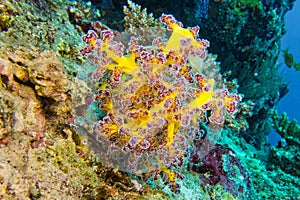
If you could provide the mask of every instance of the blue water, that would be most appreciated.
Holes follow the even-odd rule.
[[[289,90],[288,94],[283,97],[279,103],[278,108],[278,113],[286,112],[288,114],[290,121],[295,118],[300,124],[300,71],[295,71],[295,69],[289,68],[284,64],[283,59],[282,53],[278,62],[281,66],[278,72],[281,74],[285,81],[289,83]],[[299,24],[300,16],[300,1],[296,1],[293,10],[286,14],[286,28],[287,32],[282,39],[282,49],[289,48],[289,52],[292,53],[297,63],[300,62],[300,28]],[[269,140],[272,145],[276,145],[280,137],[275,131],[272,131],[270,135]]]

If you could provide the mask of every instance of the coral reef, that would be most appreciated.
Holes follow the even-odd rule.
[[[52,129],[58,128],[52,124],[48,124],[51,119],[55,118],[63,123],[68,124],[67,119],[70,118],[71,110],[72,109],[69,92],[70,88],[70,82],[67,77],[62,64],[54,54],[49,51],[42,52],[26,49],[27,52],[19,50],[9,52],[5,52],[1,49],[0,65],[1,83],[1,97],[2,105],[12,112],[7,119],[14,120],[9,124],[5,124],[1,127],[9,129],[5,132],[23,132],[34,135],[38,142],[44,137],[44,133],[47,128]]]
[[[68,77],[62,63],[52,51],[31,50],[27,48],[8,52],[1,50],[0,63],[0,78],[1,121],[0,150],[1,190],[0,197],[5,199],[12,198],[51,198],[55,199],[68,196],[73,199],[92,198],[104,198],[129,196],[133,198],[140,195],[129,178],[122,174],[111,184],[104,178],[110,174],[111,169],[105,167],[96,159],[89,157],[89,152],[83,144],[84,139],[73,131],[70,125],[72,106],[71,95],[74,87],[85,88],[82,83]]]
[[[196,157],[192,155],[191,161],[189,165],[190,169],[200,174],[201,185],[205,185],[208,184],[215,185],[218,183],[226,190],[236,197],[239,196],[239,198],[246,198],[246,194],[249,190],[251,185],[250,180],[248,173],[242,165],[240,161],[233,151],[229,148],[217,144],[204,158],[200,159],[196,156]]]
[[[298,124],[296,119],[294,119],[290,122],[288,117],[286,113],[284,111],[281,116],[279,116],[277,110],[275,110],[272,117],[273,121],[273,126],[275,130],[281,137],[285,139],[288,145],[295,146],[299,146],[300,144],[300,125]]]
[[[2,0],[1,2],[0,0],[0,6],[1,4],[0,11],[0,31],[7,31],[9,27],[11,27],[12,24],[15,18],[12,16],[14,15],[13,11],[9,9],[9,5],[3,4]]]
[[[210,144],[214,143],[225,121],[226,115],[233,115],[237,112],[238,104],[241,99],[240,95],[229,92],[225,87],[214,56],[207,54],[206,49],[210,44],[207,40],[199,39],[197,35],[199,27],[185,28],[170,15],[162,15],[160,21],[167,26],[167,30],[172,31],[171,36],[167,38],[156,37],[149,45],[142,45],[132,36],[127,49],[123,50],[125,45],[114,40],[114,33],[109,29],[104,29],[99,39],[94,31],[90,31],[82,39],[87,45],[80,52],[89,58],[99,66],[91,76],[100,86],[96,99],[99,108],[107,114],[93,127],[94,136],[100,144],[104,142],[109,142],[113,144],[104,152],[107,158],[113,160],[119,168],[139,175],[143,173],[152,174],[154,169],[156,174],[161,172],[165,173],[172,185],[172,189],[177,191],[174,177],[182,177],[176,173],[168,171],[172,168],[176,169],[183,165],[183,161],[188,153],[189,148],[193,148],[193,142],[210,138]],[[118,158],[117,151],[121,151]],[[201,129],[206,125],[205,131]],[[201,149],[202,155],[205,152]]]
[[[78,3],[74,1],[63,0],[61,1],[44,1],[40,0],[34,1],[26,0],[28,1],[6,1],[2,3],[0,8],[1,14],[0,18],[1,28],[0,40],[1,46],[7,50],[17,49],[19,47],[39,48],[41,50],[48,50],[50,49],[56,52],[65,65],[68,73],[71,74],[77,73],[78,69],[82,66],[84,66],[82,58],[79,52],[80,38],[80,33],[81,31],[89,28],[92,20],[96,20],[99,15],[97,15],[97,11],[90,5],[84,2]],[[89,69],[88,65],[84,68]]]
[[[0,199],[221,199],[292,199],[300,197],[298,124],[294,121],[290,122],[285,114],[279,116],[272,111],[278,101],[287,91],[287,86],[281,83],[277,73],[276,61],[280,48],[279,40],[284,33],[284,15],[293,5],[294,0],[268,1],[229,0],[225,1],[188,0],[180,1],[146,1],[138,0],[129,3],[125,0],[76,0],[28,0],[22,1],[0,0]],[[217,58],[206,51],[207,40],[195,39],[198,28],[184,28],[169,15],[162,20],[171,31],[167,31],[157,19],[163,13],[171,13],[186,25],[200,24],[200,38],[207,38],[210,42],[209,52],[219,54]],[[106,150],[119,161],[125,161],[121,167],[132,169],[134,165],[123,165],[141,155],[140,171],[129,173],[107,160]],[[274,127],[283,137],[276,147],[266,148],[266,134],[270,128],[272,115]],[[190,110],[194,98],[201,105],[211,101],[210,107],[198,113],[189,113],[194,119],[184,120]],[[149,75],[156,74],[153,66],[161,66],[157,72],[162,72],[164,80],[160,85],[143,84],[150,80],[162,80]],[[119,132],[120,123],[118,113],[127,120],[122,122],[131,132]],[[177,101],[179,94],[166,91],[180,91],[181,86],[184,95],[192,95],[183,101]],[[151,125],[155,127],[153,134],[139,135],[144,133],[142,129],[133,129],[137,124],[151,132]],[[193,88],[208,89],[207,96],[200,96]],[[89,46],[83,50],[89,59],[81,55],[80,50],[85,42]],[[244,101],[237,104],[239,92],[244,93]],[[153,108],[160,110],[161,120],[153,114]],[[132,94],[129,86],[132,79],[136,87]],[[296,65],[286,51],[287,62]],[[120,153],[119,149],[129,152],[129,158]],[[89,32],[82,43],[81,36],[89,30],[95,30]],[[218,92],[226,88],[224,96],[220,97]],[[154,15],[149,15],[141,8],[146,8]],[[118,97],[120,101],[110,101],[111,97]],[[122,53],[114,48],[123,47]],[[122,110],[128,111],[130,116],[125,115]],[[182,126],[189,121],[191,126]],[[210,89],[203,86],[213,84]],[[123,10],[127,17],[123,20]],[[159,35],[162,40],[154,40]],[[151,123],[151,119],[161,124]],[[178,76],[172,75],[174,69]],[[134,72],[140,72],[140,78]],[[168,50],[176,48],[173,53]],[[191,52],[198,54],[193,57]],[[99,55],[106,59],[99,59]]]
[[[241,1],[233,0],[223,1],[213,0],[208,2],[204,1],[172,1],[168,0],[164,1],[148,1],[136,0],[135,2],[143,6],[148,8],[148,11],[152,12],[154,17],[158,17],[163,13],[171,13],[177,18],[181,20],[185,25],[194,26],[198,24],[201,28],[199,32],[202,38],[207,38],[211,43],[210,51],[218,56],[220,63],[221,73],[227,76],[228,81],[236,80],[239,85],[239,92],[244,94],[244,100],[250,100],[255,104],[252,116],[247,119],[249,126],[247,133],[251,135],[257,140],[257,148],[264,148],[267,144],[267,136],[272,127],[269,122],[272,115],[270,111],[276,106],[278,102],[287,92],[287,84],[283,83],[277,73],[278,66],[277,59],[280,52],[280,38],[285,34],[284,25],[284,17],[287,12],[292,9],[294,0],[284,0],[276,2],[272,1]],[[127,3],[123,1],[113,2],[115,8]],[[204,6],[205,2],[210,5]]]
[[[257,140],[257,148],[264,148],[267,144],[267,136],[271,130],[271,126],[269,122],[272,115],[271,111],[277,104],[280,98],[285,95],[287,85],[281,82],[280,78],[277,71],[278,67],[277,63],[277,59],[280,52],[280,39],[285,32],[284,27],[284,16],[287,11],[291,9],[294,1],[282,1],[278,2],[262,1],[210,1],[210,4],[208,13],[209,17],[200,19],[199,25],[201,26],[200,33],[211,41],[211,51],[219,55],[221,71],[222,73],[229,72],[228,80],[236,79],[239,85],[239,92],[244,94],[244,99],[253,101],[255,104],[252,116],[248,118],[249,127],[247,133],[251,135]]]
[[[68,92],[71,88],[70,80],[67,77],[62,64],[54,54],[49,51],[41,52],[25,48],[26,51],[19,50],[8,52],[1,51],[0,65],[1,83],[1,107],[5,109],[1,114],[1,119],[4,119],[1,124],[1,178],[2,182],[1,187],[1,196],[4,198],[22,198],[27,196],[32,191],[37,190],[36,196],[47,196],[55,198],[53,195],[63,195],[65,191],[61,193],[57,193],[62,187],[62,185],[53,186],[52,194],[50,194],[47,188],[51,182],[45,182],[49,176],[53,178],[48,180],[55,182],[54,178],[58,178],[57,182],[64,184],[63,176],[59,175],[60,172],[55,168],[51,169],[51,165],[46,165],[43,154],[51,146],[59,144],[53,139],[68,126],[68,121],[71,116],[71,105],[70,96]],[[72,194],[78,190],[74,186]],[[22,173],[27,170],[27,173]]]
[[[163,36],[165,34],[165,30],[159,26],[159,20],[154,18],[152,14],[147,14],[147,10],[145,9],[141,10],[141,6],[137,5],[130,1],[128,1],[128,7],[124,5],[124,14],[126,15],[124,19],[125,20],[125,24],[124,25],[126,33],[128,33],[131,37],[135,37],[138,43],[141,44],[149,44],[159,35]]]
[[[76,133],[72,126],[73,116],[72,112],[73,106],[78,106],[77,102],[85,102],[84,98],[89,92],[87,85],[82,81],[70,76],[77,72],[79,64],[89,70],[90,65],[82,63],[78,47],[80,43],[79,33],[82,28],[75,27],[69,22],[68,8],[70,4],[80,9],[86,7],[86,3],[78,4],[67,1],[36,1],[0,1],[1,16],[0,49],[0,153],[1,166],[0,187],[0,199],[58,199],[63,197],[71,199],[121,199],[125,197],[131,199],[139,199],[146,187],[132,181],[126,174],[103,166],[98,158],[94,157],[85,146],[85,140],[83,136]],[[166,199],[166,195],[161,192],[149,188],[144,196],[155,196],[159,199]],[[82,13],[90,11],[86,8]]]
[[[244,195],[248,195],[248,199],[268,199],[275,198],[284,199],[297,197],[300,195],[299,186],[300,186],[298,182],[299,178],[291,175],[285,172],[279,167],[267,161],[269,156],[264,150],[257,150],[253,145],[248,143],[241,137],[237,135],[235,136],[230,133],[230,131],[224,131],[219,140],[218,144],[229,147],[233,151],[235,156],[239,161],[241,165],[245,169],[246,173],[249,178],[251,184],[248,188],[248,191],[244,191]],[[238,180],[234,175],[233,180]],[[240,184],[246,184],[242,183],[236,182]],[[281,161],[276,161],[279,163]],[[215,185],[218,186],[219,184]]]
[[[269,162],[273,166],[269,168],[274,168],[278,166],[285,172],[300,177],[300,155],[299,151],[300,141],[300,126],[294,118],[290,123],[288,116],[285,112],[280,116],[278,115],[277,110],[275,110],[272,117],[273,121],[273,126],[275,130],[281,137],[281,139],[276,147],[275,146],[271,147],[269,155]]]

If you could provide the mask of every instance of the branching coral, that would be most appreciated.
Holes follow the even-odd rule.
[[[225,114],[232,115],[237,112],[237,104],[241,100],[241,96],[228,91],[223,83],[215,57],[208,54],[206,48],[210,45],[207,40],[198,38],[198,26],[191,28],[183,28],[181,23],[177,21],[170,15],[162,15],[160,21],[167,26],[167,30],[172,32],[169,38],[156,37],[150,45],[140,45],[136,39],[132,37],[125,52],[125,45],[114,40],[113,33],[110,29],[103,29],[100,39],[94,31],[90,31],[82,39],[88,45],[80,51],[96,63],[98,67],[92,76],[95,80],[99,81],[99,90],[96,99],[101,110],[105,111],[106,116],[95,124],[93,137],[101,143],[105,140],[111,144],[106,149],[111,164],[117,164],[120,169],[140,174],[166,174],[168,181],[172,183],[174,191],[176,187],[175,179],[182,177],[172,169],[179,169],[188,155],[189,149],[196,142],[195,149],[200,145],[207,134],[209,144],[213,144],[225,121]],[[204,149],[203,155],[210,149]]]
[[[269,155],[269,160],[272,164],[271,168],[275,166],[279,166],[285,172],[296,176],[300,176],[300,163],[299,159],[300,153],[299,154],[300,136],[300,127],[297,123],[296,119],[294,119],[290,122],[287,115],[284,111],[280,117],[275,109],[272,117],[273,123],[273,127],[278,134],[282,137],[280,141],[276,147],[271,147]]]
[[[155,20],[152,14],[147,14],[147,9],[145,9],[141,10],[141,6],[138,5],[129,0],[128,0],[129,8],[126,6],[124,6],[124,14],[126,15],[124,19],[125,21],[125,28],[128,33],[134,32],[134,29],[141,27],[152,27],[158,24],[159,23],[158,20]]]
[[[286,113],[284,111],[281,116],[279,116],[277,110],[275,110],[272,117],[273,123],[273,127],[278,134],[279,134],[286,140],[289,145],[300,145],[300,127],[297,123],[296,119],[294,119],[290,122],[288,117]]]
[[[160,26],[158,25],[160,24],[159,20],[154,18],[152,14],[147,14],[147,9],[145,9],[141,10],[141,6],[136,4],[129,0],[128,1],[128,7],[124,5],[124,14],[126,15],[124,19],[125,21],[125,25],[124,25],[126,32],[127,33],[131,36],[135,37],[139,44],[146,44],[150,42],[157,37],[158,33],[161,35],[165,34],[164,29]]]

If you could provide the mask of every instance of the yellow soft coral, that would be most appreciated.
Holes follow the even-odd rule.
[[[166,173],[172,183],[177,176],[169,168],[175,165],[182,166],[183,158],[187,153],[189,148],[199,144],[205,136],[207,131],[203,129],[204,125],[207,129],[216,130],[222,128],[226,113],[233,114],[236,110],[240,97],[235,94],[230,94],[224,86],[215,57],[208,54],[206,49],[209,45],[208,41],[197,38],[199,27],[185,28],[170,15],[163,15],[160,19],[172,33],[167,40],[157,37],[149,46],[141,45],[132,37],[124,54],[125,45],[113,40],[113,32],[109,30],[103,30],[101,39],[95,37],[95,33],[90,32],[84,37],[87,47],[81,51],[84,55],[94,53],[99,57],[97,71],[102,72],[100,79],[101,86],[97,98],[100,109],[106,112],[106,116],[95,125],[96,134],[103,136],[123,151],[131,153],[131,161],[125,166],[135,172],[140,163],[139,157],[149,161],[149,166],[140,170],[160,168],[160,172]]]

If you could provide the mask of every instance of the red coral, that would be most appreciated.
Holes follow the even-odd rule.
[[[246,170],[242,165],[240,161],[236,156],[233,150],[227,147],[222,146],[218,144],[205,156],[201,160],[197,151],[194,152],[191,157],[191,162],[189,166],[189,169],[200,174],[201,184],[202,185],[208,184],[213,185],[219,184],[223,186],[226,190],[236,197],[241,193],[243,197],[245,191],[250,188],[251,184],[249,177]]]

